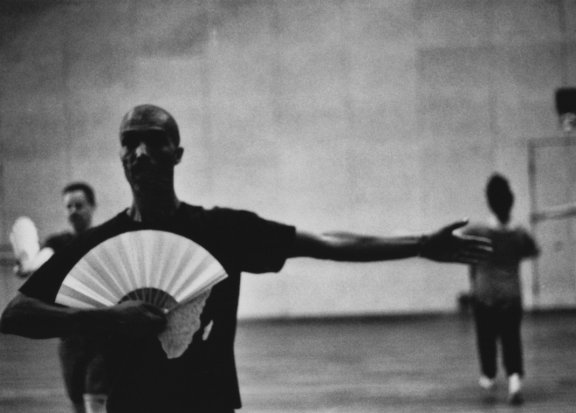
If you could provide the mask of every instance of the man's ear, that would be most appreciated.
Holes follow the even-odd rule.
[[[175,165],[179,164],[181,162],[184,151],[184,149],[183,147],[179,147],[176,149],[175,160]]]

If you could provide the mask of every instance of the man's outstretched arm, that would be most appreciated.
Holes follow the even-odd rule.
[[[454,232],[468,223],[465,219],[446,226],[432,233],[418,236],[383,237],[337,232],[317,234],[301,231],[297,231],[294,243],[289,255],[293,257],[307,257],[340,261],[364,262],[393,260],[419,256],[435,261],[469,264],[477,264],[487,259],[492,251],[491,242],[485,238],[464,235]]]
[[[19,293],[8,305],[4,311],[0,323],[0,332],[8,334],[13,334],[31,338],[41,338],[63,337],[76,334],[94,335],[109,334],[120,334],[124,336],[132,337],[158,333],[165,327],[165,315],[161,310],[151,305],[136,301],[129,301],[104,309],[80,309],[58,306]]]

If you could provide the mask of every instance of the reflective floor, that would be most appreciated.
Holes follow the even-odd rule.
[[[576,312],[530,314],[525,317],[523,332],[527,375],[525,385],[525,404],[517,408],[506,405],[506,384],[500,375],[499,387],[493,395],[486,395],[477,385],[478,371],[471,320],[466,316],[455,315],[405,318],[353,319],[292,322],[244,322],[240,324],[237,339],[237,357],[244,407],[241,412],[553,412],[576,412]],[[54,340],[29,340],[11,336],[0,336],[0,411],[5,413],[70,412],[62,385]]]

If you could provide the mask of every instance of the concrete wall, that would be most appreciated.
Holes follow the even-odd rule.
[[[464,216],[482,220],[487,214],[482,193],[486,178],[495,169],[509,175],[518,195],[517,218],[526,223],[529,211],[526,139],[558,133],[552,95],[556,87],[576,83],[576,3],[568,0],[195,0],[78,0],[74,1],[4,0],[0,5],[0,140],[1,190],[0,242],[6,243],[9,228],[16,216],[27,215],[37,222],[42,236],[65,227],[59,191],[70,180],[84,179],[95,185],[100,205],[96,221],[101,222],[127,205],[130,199],[118,157],[117,131],[121,116],[133,105],[147,102],[166,107],[178,119],[186,152],[177,172],[177,188],[182,199],[192,203],[253,209],[266,217],[313,230],[344,230],[386,234],[420,233]],[[280,275],[245,276],[240,310],[243,317],[359,314],[453,310],[457,294],[467,289],[467,270],[464,266],[431,264],[417,259],[392,263],[349,265],[300,259],[289,263]]]

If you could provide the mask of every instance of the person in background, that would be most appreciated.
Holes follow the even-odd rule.
[[[513,223],[511,213],[515,198],[507,179],[499,174],[494,174],[489,178],[486,188],[487,203],[493,215],[488,222],[471,224],[462,230],[463,234],[488,238],[492,241],[493,253],[487,261],[470,266],[470,272],[474,319],[477,339],[477,346],[481,371],[479,385],[488,391],[495,387],[497,371],[497,343],[501,343],[503,363],[508,379],[508,399],[511,404],[519,404],[523,403],[522,390],[522,379],[524,372],[521,334],[522,306],[520,264],[523,259],[537,256],[539,252],[537,244],[528,231],[521,226]]]
[[[84,335],[71,335],[62,338],[59,345],[59,354],[65,386],[76,413],[98,413],[105,412],[107,381],[103,358],[99,350],[100,342]],[[61,253],[80,236],[92,227],[94,213],[96,209],[96,197],[93,188],[85,182],[72,182],[64,187],[62,191],[62,198],[70,229],[50,236],[44,242],[43,249],[50,249],[54,253]],[[33,272],[38,268],[31,268],[29,272]],[[27,276],[31,274],[17,274],[21,276]]]
[[[295,257],[307,257],[326,260],[364,262],[381,261],[419,257],[441,262],[476,263],[483,261],[491,252],[490,241],[478,237],[457,235],[453,231],[465,225],[467,221],[458,221],[427,234],[397,237],[374,236],[341,232],[314,233],[289,225],[264,219],[253,212],[220,207],[206,208],[181,201],[174,189],[174,169],[181,161],[184,149],[180,145],[180,135],[176,121],[165,109],[147,104],[134,107],[123,117],[120,128],[120,154],[125,176],[132,192],[132,203],[110,220],[93,229],[74,245],[76,256],[84,254],[84,246],[94,245],[104,238],[129,231],[150,229],[172,232],[200,244],[221,263],[228,276],[211,290],[200,318],[201,324],[188,348],[179,358],[168,359],[156,336],[166,327],[166,316],[162,310],[144,302],[129,300],[106,308],[82,309],[57,306],[51,293],[56,291],[74,261],[68,256],[56,254],[27,281],[3,313],[0,327],[2,332],[36,338],[58,337],[73,334],[91,334],[95,336],[112,336],[111,347],[120,348],[130,346],[112,366],[122,365],[110,391],[107,408],[110,413],[193,413],[230,413],[241,407],[234,348],[241,274],[279,272],[286,260]]]

